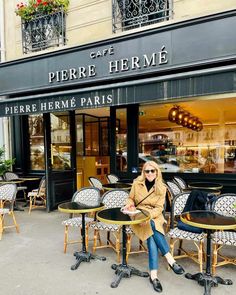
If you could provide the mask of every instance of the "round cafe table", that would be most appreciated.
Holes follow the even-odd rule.
[[[206,273],[200,273],[192,274],[188,273],[184,276],[188,279],[196,280],[199,284],[204,286],[204,295],[211,295],[211,286],[218,286],[218,284],[231,285],[234,283],[229,279],[223,279],[218,276],[212,276],[211,271],[211,235],[213,231],[218,230],[229,230],[236,229],[236,219],[232,217],[223,216],[215,212],[211,211],[192,211],[181,214],[180,218],[182,222],[187,224],[193,226],[205,229],[207,236],[207,246]]]
[[[200,189],[198,190],[204,189],[202,190],[206,189],[217,190],[221,190],[223,187],[224,186],[218,183],[210,182],[192,182],[188,184],[188,187],[192,189]]]
[[[95,259],[106,260],[106,257],[102,257],[97,255],[94,255],[86,250],[85,233],[85,226],[86,228],[85,221],[85,214],[87,213],[96,212],[104,208],[104,206],[101,202],[99,205],[95,206],[90,206],[81,204],[74,202],[65,202],[67,203],[63,203],[58,206],[58,210],[61,212],[67,213],[71,213],[73,214],[78,213],[82,215],[82,227],[81,231],[82,239],[82,251],[77,251],[73,254],[76,258],[76,262],[75,264],[71,266],[71,270],[76,270],[79,266],[81,262],[90,262],[90,259]]]
[[[126,231],[126,225],[130,225],[139,224],[150,220],[150,216],[148,212],[144,210],[139,210],[139,213],[132,215],[125,214],[121,212],[121,208],[111,208],[102,210],[97,213],[97,219],[103,222],[113,224],[118,224],[122,225],[122,263],[118,265],[114,264],[111,266],[117,276],[115,280],[111,284],[111,288],[116,288],[119,284],[122,278],[130,278],[132,274],[142,277],[147,277],[150,275],[146,272],[143,272],[131,266],[127,265],[126,254],[126,244],[127,240]]]
[[[115,189],[119,189],[130,190],[132,185],[130,184],[118,182],[116,183],[103,184],[103,187],[104,191],[114,190]]]

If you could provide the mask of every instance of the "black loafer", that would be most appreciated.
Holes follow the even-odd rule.
[[[152,277],[149,278],[151,283],[152,284],[155,291],[158,292],[162,292],[163,288],[162,290],[162,286],[159,280],[156,278],[153,280],[150,278]]]
[[[175,273],[176,274],[180,275],[184,273],[185,272],[182,266],[175,262],[172,266],[170,265],[169,264],[170,267]]]

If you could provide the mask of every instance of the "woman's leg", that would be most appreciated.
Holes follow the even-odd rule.
[[[158,267],[158,249],[153,236],[152,236],[147,239],[148,252],[149,260],[149,267],[150,271],[154,270],[157,271]]]
[[[166,240],[164,235],[156,230],[155,228],[155,224],[153,220],[151,220],[151,224],[153,231],[154,235],[153,233],[153,238],[155,242],[158,249],[160,249],[161,252],[163,256],[167,254],[169,251],[169,246]]]

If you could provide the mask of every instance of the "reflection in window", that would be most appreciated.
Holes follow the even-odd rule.
[[[226,99],[194,101],[177,104],[184,110],[188,111],[200,118],[203,123],[203,129],[198,132],[183,126],[173,123],[168,120],[168,112],[174,106],[171,104],[154,105],[140,106],[139,126],[139,162],[150,160],[156,161],[163,172],[202,173],[236,173],[236,124],[235,117],[236,107],[234,102],[235,98]]]
[[[32,115],[28,116],[29,131],[30,155],[30,170],[44,170],[45,168],[44,155],[44,143],[43,122],[43,116],[41,115]]]
[[[152,24],[166,20],[170,18],[172,10],[171,9],[172,4],[172,0],[113,0],[112,4],[113,10],[113,31],[116,32],[120,30],[127,30]]]
[[[127,110],[125,109],[117,109],[116,112],[116,170],[119,171],[127,171]]]
[[[52,168],[55,170],[61,170],[70,169],[71,167],[71,157],[70,126],[69,115],[62,113],[59,114],[50,114],[51,120],[51,160]]]

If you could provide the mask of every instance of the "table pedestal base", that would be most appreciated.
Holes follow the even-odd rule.
[[[104,261],[106,260],[106,257],[95,255],[91,254],[93,253],[87,252],[79,251],[81,252],[75,252],[74,255],[76,258],[76,262],[75,264],[71,266],[71,270],[76,270],[79,266],[81,262],[90,262],[90,259],[98,259]]]
[[[210,295],[211,293],[211,287],[217,287],[219,283],[220,284],[227,285],[231,285],[233,284],[232,280],[228,279],[222,279],[221,277],[217,276],[212,276],[208,274],[204,273],[200,273],[192,274],[188,273],[184,276],[188,279],[196,280],[200,285],[204,286],[204,295]]]
[[[115,270],[115,274],[117,275],[116,279],[111,283],[111,287],[114,288],[118,287],[119,284],[122,278],[130,278],[132,274],[133,275],[136,275],[142,277],[149,277],[149,273],[147,272],[143,272],[131,266],[121,264],[117,265],[118,264],[114,264],[110,267],[114,270]]]

